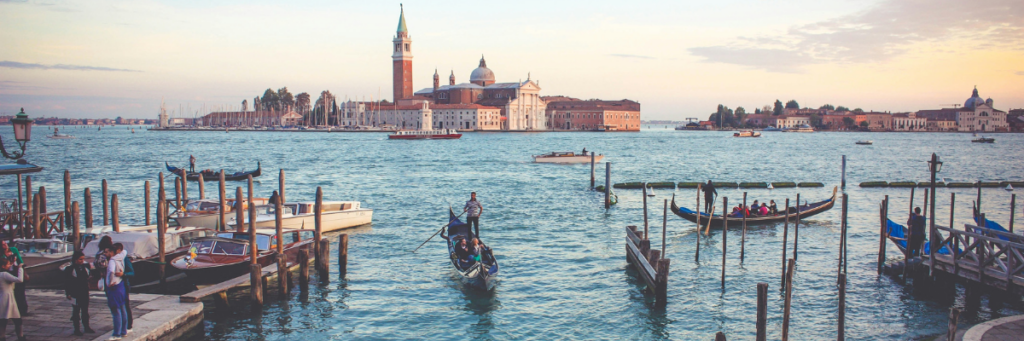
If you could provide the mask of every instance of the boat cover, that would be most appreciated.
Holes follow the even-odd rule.
[[[89,242],[83,250],[83,253],[88,256],[96,255],[99,250],[99,241],[104,236],[110,236],[113,243],[122,243],[129,256],[135,259],[139,259],[151,257],[158,254],[159,250],[159,245],[156,233],[134,232],[111,232],[99,235],[93,240]],[[169,233],[164,236],[165,241],[164,245],[165,253],[170,253],[179,247],[175,241],[176,237]]]
[[[974,219],[979,226],[998,231],[1003,232],[1009,233],[1009,231],[1005,228],[999,224],[991,220],[985,219],[983,223],[980,216],[975,216]],[[1011,240],[1008,237],[999,235],[998,238],[1007,241]],[[976,230],[971,232],[977,232]]]
[[[895,223],[891,219],[887,219],[887,226],[889,235],[896,238],[907,239],[906,232],[906,227],[902,225]],[[950,254],[950,250],[945,246],[944,246],[938,250],[938,253],[946,255]],[[907,247],[907,240],[896,241],[900,246],[901,248],[906,249]],[[930,241],[926,240],[924,244],[925,251],[930,248]]]

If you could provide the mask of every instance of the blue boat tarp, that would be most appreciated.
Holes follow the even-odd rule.
[[[890,236],[896,238],[907,239],[907,228],[904,226],[894,222],[890,219],[887,219],[887,228]],[[946,246],[942,246],[938,251],[939,254],[950,255],[950,250]],[[896,241],[903,249],[907,248],[907,240],[899,240],[901,241]],[[924,246],[924,250],[928,250],[930,247],[930,241],[925,241]]]
[[[979,226],[998,231],[1003,232],[1009,233],[1009,231],[1005,228],[999,224],[991,220],[985,219],[983,223],[980,216],[974,216],[975,221]],[[1009,241],[1011,238],[1004,236],[997,236],[1002,240]],[[974,232],[979,232],[977,231],[971,231]]]

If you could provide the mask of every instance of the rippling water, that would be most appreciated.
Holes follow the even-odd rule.
[[[67,129],[77,140],[44,139],[45,127],[36,127],[36,139],[29,143],[29,160],[47,169],[32,176],[34,186],[46,185],[50,207],[61,208],[62,170],[71,169],[75,200],[81,201],[84,187],[92,187],[98,212],[100,180],[106,178],[121,200],[123,222],[141,223],[143,181],[155,179],[165,160],[182,167],[191,153],[199,159],[199,168],[250,170],[259,159],[266,172],[255,184],[258,196],[268,196],[277,185],[276,169],[286,170],[288,200],[312,200],[316,186],[322,186],[327,200],[359,200],[375,211],[373,226],[357,229],[351,237],[347,280],[332,272],[329,285],[312,286],[307,296],[294,291],[285,301],[271,295],[262,313],[253,313],[243,298],[228,309],[208,309],[204,332],[209,340],[388,339],[709,339],[722,330],[732,339],[754,339],[757,282],[769,283],[769,339],[779,339],[782,320],[781,262],[782,225],[749,228],[745,264],[739,264],[740,229],[729,230],[726,290],[720,290],[721,232],[701,240],[701,260],[694,261],[696,238],[693,223],[669,215],[666,258],[673,258],[667,307],[655,310],[625,262],[623,226],[643,224],[641,196],[637,190],[618,190],[619,204],[606,212],[600,194],[589,190],[589,165],[547,165],[531,163],[530,155],[556,150],[590,150],[603,153],[612,165],[612,181],[815,181],[827,183],[826,189],[750,189],[748,200],[825,199],[840,181],[840,157],[847,154],[850,236],[847,335],[850,340],[907,339],[944,332],[949,306],[916,297],[889,278],[875,275],[879,202],[889,193],[893,220],[901,221],[908,205],[909,189],[859,189],[859,181],[926,180],[929,154],[936,151],[945,163],[940,177],[955,181],[1021,180],[1021,135],[1000,134],[995,144],[973,144],[969,134],[849,133],[792,134],[767,131],[760,139],[735,139],[727,132],[681,132],[655,128],[638,133],[471,133],[456,141],[389,141],[380,133],[149,132],[138,128],[133,135],[124,127]],[[790,336],[796,339],[835,339],[838,290],[835,286],[840,206],[801,223]],[[443,242],[437,237],[416,253],[409,252],[447,222],[447,206],[460,207],[475,190],[485,208],[481,224],[482,238],[493,247],[502,265],[501,282],[491,294],[464,289],[447,261]],[[1021,312],[1020,301],[985,300],[981,307],[961,315],[962,325]],[[1005,224],[1009,219],[1009,192],[985,188],[983,205],[990,218]],[[652,246],[659,249],[663,200],[671,197],[671,190],[660,190],[651,201]],[[976,189],[957,190],[956,224],[967,223]],[[948,224],[950,190],[939,189],[937,214],[940,224]],[[696,194],[693,190],[678,190],[679,205],[693,207]],[[742,199],[741,189],[719,189],[732,205]],[[5,196],[13,197],[13,176],[0,179]],[[860,139],[875,140],[873,147],[853,144]],[[889,246],[889,260],[902,258]],[[197,196],[197,186],[191,182],[189,195]],[[603,164],[597,180],[603,183]]]

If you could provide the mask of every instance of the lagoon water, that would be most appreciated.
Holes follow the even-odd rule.
[[[697,132],[645,127],[640,133],[467,133],[458,141],[390,141],[381,133],[151,132],[136,126],[134,135],[124,127],[70,128],[61,131],[78,137],[71,140],[47,139],[48,127],[36,127],[26,159],[47,169],[32,175],[33,186],[47,186],[49,208],[62,208],[62,172],[72,170],[74,200],[82,201],[84,187],[91,187],[98,213],[100,182],[106,178],[120,198],[122,221],[134,225],[142,222],[143,181],[155,182],[166,162],[182,167],[191,153],[199,159],[197,167],[235,171],[262,165],[265,173],[255,183],[257,195],[267,197],[277,186],[277,169],[287,172],[287,200],[312,200],[317,186],[323,187],[325,200],[359,200],[375,210],[372,226],[352,230],[347,279],[340,280],[334,264],[329,284],[312,285],[307,295],[294,291],[287,299],[271,294],[262,312],[253,312],[240,294],[229,309],[208,305],[204,333],[208,340],[451,339],[515,340],[526,339],[710,339],[721,330],[731,339],[754,339],[757,282],[768,282],[768,338],[780,339],[783,302],[780,288],[783,225],[749,227],[744,265],[739,263],[741,229],[729,229],[726,290],[720,289],[721,231],[701,240],[700,260],[693,259],[697,245],[694,224],[669,214],[665,257],[673,259],[667,307],[656,310],[625,263],[624,226],[643,226],[642,199],[639,190],[616,190],[620,203],[606,212],[600,194],[589,189],[589,165],[535,165],[529,156],[551,151],[596,151],[612,164],[612,181],[813,181],[826,183],[826,188],[748,189],[748,201],[775,199],[781,207],[786,198],[814,201],[826,199],[840,182],[840,156],[848,156],[849,256],[846,325],[848,340],[913,339],[945,332],[949,304],[920,298],[889,277],[876,275],[879,203],[887,193],[891,199],[891,217],[898,222],[906,221],[909,189],[857,187],[863,181],[925,181],[928,177],[927,159],[936,151],[945,163],[939,176],[949,181],[1022,180],[1022,134],[997,134],[995,144],[971,144],[971,134],[873,133],[766,133],[758,139],[735,139],[730,132]],[[835,285],[841,204],[801,223],[790,336],[798,341],[836,338],[838,289]],[[461,208],[471,191],[476,191],[483,206],[481,238],[492,247],[502,266],[499,285],[491,294],[463,288],[447,260],[444,242],[437,237],[416,253],[409,252],[447,222],[447,207]],[[981,305],[961,314],[961,326],[1024,311],[1020,300],[984,297]],[[660,231],[664,200],[675,194],[680,206],[694,207],[695,190],[659,190],[650,201],[652,247],[661,248]],[[938,190],[938,223],[948,225],[950,192],[957,192],[956,225],[967,224],[976,189]],[[992,220],[1007,224],[1011,191],[984,189],[983,209]],[[732,206],[742,200],[742,189],[718,189]],[[15,197],[13,175],[0,180],[5,197]],[[902,259],[890,244],[888,260]],[[853,144],[860,139],[874,140],[872,147]],[[206,194],[216,195],[216,182],[209,182]],[[188,190],[191,197],[199,195],[194,181]],[[963,306],[962,290],[952,305]],[[923,205],[921,189],[914,205]],[[231,182],[228,193],[244,182]],[[600,164],[598,182],[605,178]]]

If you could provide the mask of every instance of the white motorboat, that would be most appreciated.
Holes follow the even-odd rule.
[[[786,132],[810,133],[815,131],[812,127],[806,124],[803,124],[798,127],[795,127],[785,128],[781,131]]]
[[[372,222],[373,209],[361,208],[361,201],[324,201],[321,213],[321,232],[327,232],[364,225]],[[282,213],[282,227],[286,229],[315,229],[315,223],[314,202],[300,202],[296,203],[284,203]],[[271,205],[256,206],[257,216],[255,222],[256,228],[275,228],[275,207]],[[234,229],[237,222],[236,217],[232,217],[228,222],[229,229]],[[246,216],[244,221],[247,229],[250,217]]]
[[[873,141],[869,140],[863,140],[855,142],[857,143],[855,144],[859,145],[872,145],[873,143]]]
[[[187,203],[184,210],[171,215],[171,217],[180,226],[185,226],[200,227],[214,229],[218,229],[219,225],[219,213],[220,205],[219,200],[202,199],[204,200],[194,200]],[[226,199],[225,215],[229,217],[234,216],[235,199]],[[253,198],[253,203],[259,206],[268,204],[268,198]],[[243,208],[247,209],[248,205],[248,201],[243,199]]]
[[[584,154],[576,154],[573,152],[553,152],[546,154],[532,156],[535,163],[589,163],[591,160],[591,156]],[[603,155],[597,155],[593,157],[595,162],[599,162],[603,159]]]

